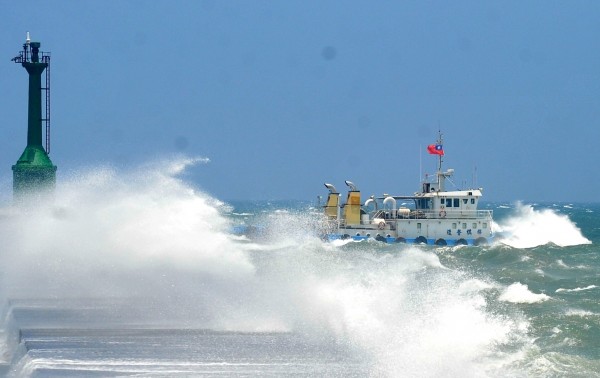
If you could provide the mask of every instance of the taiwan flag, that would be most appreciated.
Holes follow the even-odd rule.
[[[429,154],[438,155],[444,155],[443,146],[440,144],[431,144],[433,145],[429,145],[427,148]]]

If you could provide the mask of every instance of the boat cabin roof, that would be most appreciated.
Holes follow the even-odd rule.
[[[452,191],[442,191],[444,192],[436,191],[428,193],[416,193],[410,196],[402,196],[392,195],[388,196],[378,197],[376,198],[382,200],[388,197],[391,197],[397,200],[404,200],[429,198],[450,197],[455,197],[459,198],[464,197],[481,197],[482,195],[481,189],[468,189],[470,190]]]

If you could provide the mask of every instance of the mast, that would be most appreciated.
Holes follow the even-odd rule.
[[[443,173],[442,174],[443,153],[439,154],[438,155],[438,171],[437,169],[438,187],[441,192],[442,191],[444,190],[444,181],[445,177]],[[436,142],[436,145],[443,146],[443,135],[439,129],[438,132],[438,138]],[[443,152],[443,148],[442,146],[442,150]]]

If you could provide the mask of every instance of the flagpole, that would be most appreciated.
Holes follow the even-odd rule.
[[[423,181],[422,168],[422,147],[420,144],[419,149],[419,166],[420,164],[419,169],[419,181],[420,185]]]
[[[442,162],[443,154],[439,154],[438,157],[439,161],[438,162],[438,188],[442,188],[441,176],[442,174]],[[441,130],[438,130],[438,139],[437,144],[442,146],[442,152],[443,150],[443,140]]]

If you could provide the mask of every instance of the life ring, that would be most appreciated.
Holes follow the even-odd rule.
[[[382,221],[378,223],[378,229],[381,230],[385,229],[385,227],[386,223],[383,221]]]
[[[442,209],[439,213],[440,218],[445,218],[446,216],[446,211]]]

